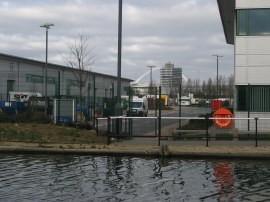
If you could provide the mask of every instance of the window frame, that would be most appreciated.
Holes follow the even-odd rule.
[[[269,19],[270,17],[270,9],[268,8],[259,8],[255,9],[238,9],[236,12],[236,36],[270,36],[270,22],[268,26],[262,26],[267,28],[265,29],[267,30],[261,32],[257,31],[260,29],[257,30],[252,28],[256,28],[254,27],[251,26],[251,23],[253,19],[250,18],[252,17],[251,13],[255,11],[268,11],[269,15],[268,13],[269,18],[265,18],[264,16],[264,19]],[[257,25],[258,25],[258,23],[254,23]],[[253,16],[255,16],[254,13]],[[265,34],[262,34],[263,32]],[[261,34],[259,34],[260,32]]]

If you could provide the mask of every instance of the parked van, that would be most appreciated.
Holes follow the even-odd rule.
[[[138,98],[140,97],[134,96],[131,101],[130,103],[130,107],[131,109],[132,115],[139,116],[143,116],[141,117],[145,116],[145,118],[148,114],[148,101],[146,97]]]
[[[9,92],[9,101],[25,102],[28,102],[29,101],[31,97],[41,97],[43,96],[39,93],[31,92],[16,92],[13,91]]]

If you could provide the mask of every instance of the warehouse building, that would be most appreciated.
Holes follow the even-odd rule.
[[[30,92],[41,93],[44,97],[46,88],[47,90],[47,97],[56,97],[59,93],[63,97],[78,97],[79,95],[78,79],[75,78],[79,70],[65,66],[48,63],[47,68],[47,79],[45,79],[45,62],[14,56],[0,53],[0,100],[4,101],[9,99],[9,91],[15,91]],[[109,75],[98,73],[91,71],[84,71],[83,96],[93,97],[94,96],[102,98],[110,98],[116,96],[117,77]],[[127,95],[128,88],[132,80],[123,78],[121,80],[121,95]],[[60,85],[58,83],[60,77]],[[47,84],[45,84],[45,80],[47,80]]]

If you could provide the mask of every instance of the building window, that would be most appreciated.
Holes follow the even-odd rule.
[[[240,36],[269,36],[270,34],[270,21],[269,23],[270,15],[270,9],[240,9],[242,10],[237,10],[237,35]]]
[[[13,72],[13,63],[10,63],[10,72]]]
[[[67,79],[66,82],[68,86],[72,86],[79,87],[80,85],[80,81],[77,80]],[[85,81],[82,81],[82,87],[85,87],[86,83]]]
[[[238,86],[236,87],[237,89],[237,110],[240,111],[247,111],[247,106],[246,102],[247,98],[246,94],[247,90],[247,86]]]
[[[35,83],[43,83],[43,76],[37,75],[26,74],[26,82]]]
[[[26,82],[31,83],[44,83],[44,76],[38,75],[26,74]],[[55,84],[59,81],[54,77],[47,77],[47,84]]]
[[[262,112],[270,112],[270,86],[236,86],[237,92],[237,110],[240,111]]]

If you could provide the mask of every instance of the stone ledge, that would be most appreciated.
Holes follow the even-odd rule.
[[[156,146],[143,145],[137,146],[134,145],[124,146],[111,145],[103,148],[81,149],[76,148],[72,149],[52,148],[45,148],[21,146],[20,147],[8,146],[0,146],[0,153],[30,154],[45,154],[52,155],[56,154],[71,155],[99,155],[132,156],[158,157],[191,158],[218,158],[251,159],[270,159],[270,147],[266,147],[230,146],[217,146],[213,147],[195,146],[166,146],[168,145]]]

